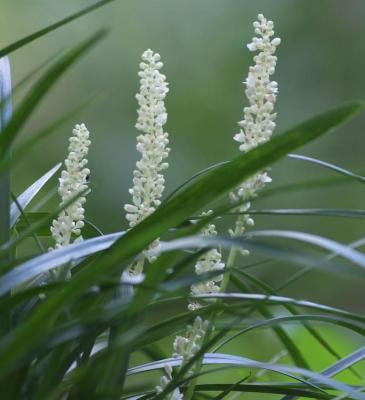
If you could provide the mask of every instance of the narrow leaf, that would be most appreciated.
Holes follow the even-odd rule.
[[[49,297],[44,303],[40,305],[21,327],[13,331],[11,338],[5,342],[0,342],[0,374],[3,376],[8,373],[10,366],[14,365],[24,354],[32,349],[42,341],[41,335],[34,335],[34,331],[42,331],[45,336],[51,328],[50,321],[54,320],[63,307],[74,300],[81,293],[99,280],[107,271],[111,274],[115,272],[121,273],[126,262],[144,249],[155,239],[169,229],[174,227],[188,219],[191,215],[234,188],[242,181],[302,145],[307,143],[348,120],[363,111],[365,105],[361,102],[356,102],[325,113],[296,127],[266,143],[238,157],[232,161],[200,177],[178,194],[162,205],[151,215],[124,235],[105,253],[71,279],[63,290]]]
[[[215,365],[220,364],[246,368],[254,368],[263,369],[282,374],[287,376],[288,374],[292,376],[296,374],[312,379],[320,384],[323,384],[345,393],[351,396],[355,399],[361,400],[365,400],[365,395],[358,392],[350,386],[328,378],[320,374],[296,367],[289,366],[278,364],[263,363],[244,357],[235,356],[228,354],[206,353],[203,359],[203,365]],[[175,357],[145,364],[135,367],[129,369],[127,374],[131,375],[148,371],[152,371],[158,369],[163,369],[165,365],[169,365],[172,367],[176,367],[181,365],[182,361],[182,357]]]
[[[23,211],[33,199],[47,182],[52,178],[57,171],[58,171],[62,164],[60,162],[25,190],[22,194],[17,197],[17,200]],[[10,213],[10,222],[12,228],[20,216],[21,212],[14,201],[11,206]]]
[[[58,61],[42,75],[42,76],[36,83],[15,111],[11,120],[4,130],[0,138],[0,159],[8,154],[10,144],[15,140],[15,139],[20,129],[25,123],[48,91],[71,65],[75,63],[82,55],[92,47],[106,35],[106,30],[101,30],[86,40],[69,51]]]
[[[7,46],[0,51],[0,57],[7,55],[16,50],[37,39],[55,30],[64,25],[73,21],[90,12],[110,3],[115,0],[102,0],[93,5],[90,6],[66,18],[59,21],[58,22],[38,31],[15,42]]]
[[[365,183],[365,177],[349,171],[343,168],[327,162],[317,159],[311,157],[293,154],[292,154],[287,155],[291,158],[299,160],[305,161],[316,164],[329,169],[360,182]]]

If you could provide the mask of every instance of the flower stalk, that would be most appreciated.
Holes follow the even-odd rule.
[[[88,162],[87,157],[90,144],[91,144],[89,132],[84,124],[76,125],[69,140],[68,155],[65,161],[65,169],[63,170],[59,179],[59,185],[58,192],[61,198],[61,206],[69,201],[77,195],[86,191],[84,195],[80,196],[70,205],[59,214],[57,219],[53,220],[50,230],[55,243],[54,249],[62,248],[74,242],[78,242],[83,240],[81,231],[84,226],[84,219],[86,196],[90,190],[87,190],[89,181],[90,171],[86,166]]]
[[[250,105],[244,108],[244,118],[238,124],[240,128],[239,132],[234,136],[234,140],[240,143],[239,151],[246,152],[268,141],[271,137],[275,128],[276,113],[274,112],[274,108],[278,91],[278,83],[270,80],[275,71],[277,59],[275,52],[281,41],[279,38],[273,38],[274,34],[274,23],[266,19],[262,14],[258,14],[258,20],[253,23],[254,30],[256,35],[247,46],[251,52],[259,52],[254,57],[254,65],[249,68],[249,72],[247,78],[244,83],[246,87],[245,93]],[[272,181],[265,170],[263,172],[256,174],[238,186],[236,190],[230,193],[230,198],[233,203],[243,203],[236,210],[241,213],[249,211],[250,206],[249,199],[256,197],[258,191]],[[254,225],[254,221],[249,214],[244,214],[237,218],[234,230],[228,232],[234,237],[243,235],[246,228]],[[243,254],[248,254],[247,249]]]
[[[276,49],[280,42],[280,38],[274,38],[274,25],[272,21],[268,21],[263,15],[259,13],[258,18],[253,24],[256,35],[247,46],[251,52],[260,51],[254,58],[254,65],[250,67],[245,83],[246,87],[245,93],[249,102],[249,106],[244,108],[244,119],[238,123],[240,131],[234,136],[234,140],[240,143],[239,150],[243,152],[247,152],[270,139],[275,127],[276,114],[274,110],[278,88],[278,84],[270,79],[274,73],[277,59],[275,55]],[[265,171],[255,175],[242,183],[236,190],[230,193],[231,202],[241,204],[236,210],[240,212],[247,212],[250,208],[249,199],[256,197],[259,190],[272,180]],[[254,220],[246,213],[237,218],[234,230],[228,231],[233,238],[244,234],[246,227],[254,226]],[[237,255],[237,248],[231,248],[226,265],[228,269],[234,265]],[[220,292],[225,292],[229,283],[230,275],[227,271],[223,277],[220,287]],[[189,385],[185,400],[190,400],[193,396],[196,379]],[[214,323],[217,315],[215,311],[210,319],[211,323],[211,328],[207,333],[204,340],[209,340],[210,335],[214,328]],[[201,365],[197,364],[195,373],[199,371]],[[248,255],[248,250],[242,250],[243,255]]]
[[[129,191],[132,197],[132,204],[125,204],[126,218],[131,228],[135,226],[152,213],[161,203],[161,199],[165,186],[165,179],[162,171],[168,168],[168,163],[164,161],[168,156],[170,150],[168,146],[168,134],[163,127],[167,121],[167,114],[165,106],[165,98],[169,90],[165,75],[160,72],[163,66],[160,55],[149,49],[142,54],[142,60],[139,73],[140,81],[140,90],[136,96],[139,106],[136,127],[141,133],[137,138],[137,151],[141,154],[141,158],[136,164],[136,168],[133,173],[133,186]],[[156,259],[151,253],[160,244],[157,238],[144,253],[151,263]],[[132,274],[137,275],[142,273],[144,261],[132,265],[128,271]]]
[[[254,58],[255,64],[250,67],[248,76],[245,82],[246,88],[245,92],[250,104],[244,108],[244,119],[238,123],[240,130],[233,139],[240,143],[239,150],[246,152],[269,140],[275,127],[276,114],[274,110],[278,86],[276,82],[269,79],[275,71],[276,61],[275,51],[280,42],[280,38],[274,38],[274,23],[268,20],[260,13],[257,20],[253,25],[257,36],[247,46],[250,51],[260,51]],[[204,343],[208,341],[213,330],[217,313],[213,312],[207,321],[203,321],[200,317],[196,317],[193,325],[187,327],[186,336],[176,336],[173,347],[175,351],[173,356],[182,356],[182,365],[189,361],[201,348]],[[249,199],[256,196],[259,189],[271,181],[266,171],[255,175],[241,184],[230,196],[231,202],[242,204],[236,209],[240,212],[247,212],[250,207]],[[212,249],[199,258],[195,266],[196,275],[215,270],[223,270],[225,266],[219,249]],[[192,285],[191,290],[192,296],[209,293],[224,292],[229,284],[229,272],[210,280]],[[242,235],[247,226],[251,226],[255,223],[248,214],[238,216],[234,230],[230,230],[230,234],[234,237]],[[190,382],[184,397],[178,387],[167,396],[167,400],[190,400],[193,396],[196,383],[196,378]],[[156,387],[156,392],[160,394],[172,380],[172,366],[165,365],[165,374],[160,381],[160,385]],[[217,233],[214,224],[208,224],[200,233],[205,236],[215,236]],[[233,267],[237,253],[236,249],[232,247],[227,262],[227,267]],[[188,376],[198,372],[202,366],[200,359],[188,370]],[[196,310],[203,306],[197,300],[190,300],[188,306],[189,310]],[[243,254],[249,254],[246,250]]]

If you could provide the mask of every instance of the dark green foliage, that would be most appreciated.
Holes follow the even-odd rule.
[[[258,393],[261,399],[276,395],[285,400],[297,398],[365,400],[364,381],[356,366],[364,359],[365,314],[279,294],[281,290],[316,267],[324,273],[365,280],[365,256],[352,245],[344,245],[317,235],[281,230],[253,231],[241,238],[232,239],[223,235],[215,238],[197,236],[202,225],[211,219],[225,220],[234,214],[223,197],[242,181],[285,157],[289,153],[343,124],[365,110],[362,101],[346,104],[321,114],[279,135],[269,142],[233,159],[207,168],[176,187],[155,212],[129,231],[103,235],[97,227],[87,220],[83,242],[47,254],[42,240],[49,238],[49,223],[67,204],[50,212],[32,212],[26,208],[59,169],[58,164],[15,199],[11,209],[11,238],[0,244],[0,256],[11,252],[11,257],[3,260],[0,266],[0,309],[2,325],[0,341],[0,386],[2,399],[117,399],[133,397],[163,399],[178,386],[185,394],[189,387],[195,398],[223,399],[235,393]],[[0,134],[0,172],[9,173],[25,150],[76,114],[74,110],[25,143],[11,149],[22,128],[43,98],[72,65],[105,36],[104,30],[95,34],[60,57],[43,73],[17,107],[11,121]],[[255,262],[240,258],[224,272],[232,277],[228,292],[200,297],[206,306],[197,312],[186,311],[190,285],[207,279],[216,273],[196,276],[191,273],[194,263],[207,249],[218,246],[227,249],[242,247],[258,258]],[[191,361],[174,371],[174,378],[162,394],[156,395],[155,389],[166,361],[172,354],[171,337],[182,333],[197,314],[216,323],[201,349]],[[230,354],[231,344],[251,334],[263,334],[288,354],[287,359],[262,362],[245,356],[245,349],[239,348],[239,354]],[[144,281],[133,285],[120,282],[120,276],[130,263],[154,240],[162,237],[161,254],[147,269]],[[296,215],[320,217],[364,218],[365,210],[315,208],[284,208],[280,209],[252,209],[249,213],[276,215],[282,218]],[[270,259],[301,268],[275,288],[250,270],[262,268]],[[292,333],[292,325],[309,334],[322,351],[328,353],[333,361],[321,372],[312,369],[313,356]],[[348,355],[343,354],[328,340],[324,326],[330,326],[358,338],[358,349]],[[77,14],[8,46],[0,52],[2,56],[111,1],[101,1]],[[362,176],[319,160],[290,155],[341,174],[341,182],[364,183]],[[338,179],[329,178],[294,184],[280,190],[296,190],[337,183]],[[66,263],[73,273],[69,280],[50,280],[52,271]],[[34,239],[33,254],[17,258],[16,251],[29,237]],[[198,220],[200,212],[209,208],[216,205],[213,215]],[[185,372],[198,361],[203,367],[188,377]],[[267,196],[275,193],[275,188],[262,193]],[[341,374],[345,371],[350,372],[345,380]],[[173,359],[175,366],[179,366],[180,359]],[[0,193],[3,198],[11,193]]]

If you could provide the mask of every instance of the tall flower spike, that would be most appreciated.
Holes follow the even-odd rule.
[[[241,131],[234,136],[234,140],[240,143],[239,150],[246,152],[267,141],[271,138],[275,125],[276,114],[274,108],[278,91],[278,85],[275,81],[271,81],[270,77],[274,74],[276,65],[277,58],[275,55],[276,49],[281,41],[279,38],[273,38],[274,34],[274,25],[272,21],[268,21],[262,14],[258,14],[258,20],[253,24],[257,37],[252,38],[252,42],[247,45],[248,49],[253,52],[260,51],[254,58],[255,65],[249,68],[248,76],[245,82],[246,88],[245,93],[249,101],[249,106],[244,108],[244,119],[238,123]],[[265,171],[253,176],[241,184],[235,191],[230,194],[230,197],[233,202],[239,202],[244,203],[236,210],[245,214],[249,210],[250,204],[248,200],[256,196],[258,190],[265,186],[265,184],[272,181]],[[230,230],[231,236],[239,236],[243,234],[246,226],[252,226],[255,221],[247,214],[238,217],[236,224],[235,230]]]
[[[268,21],[262,14],[258,14],[258,21],[254,22],[253,26],[258,37],[254,37],[247,47],[251,52],[260,51],[254,58],[255,65],[250,67],[248,76],[245,82],[246,88],[245,92],[250,104],[249,106],[244,108],[244,119],[239,122],[240,132],[233,138],[240,143],[240,150],[245,152],[270,139],[275,127],[276,112],[274,114],[274,107],[278,90],[278,84],[274,81],[270,81],[270,76],[274,74],[276,65],[277,57],[274,55],[277,47],[280,43],[280,38],[272,38],[274,35],[274,25],[272,21]]]
[[[222,261],[222,253],[217,249],[211,249],[200,257],[195,265],[195,271],[197,275],[213,271],[222,270],[224,269],[225,265]],[[211,293],[218,293],[220,289],[219,283],[222,279],[222,275],[218,275],[208,280],[191,285],[191,296],[210,294]],[[201,230],[201,234],[204,236],[216,236],[217,232],[214,224],[209,224]],[[189,303],[188,308],[193,311],[202,307],[201,303],[192,299]],[[211,211],[203,213],[202,216],[210,215]]]
[[[61,205],[66,203],[79,194],[85,191],[88,187],[88,182],[90,171],[86,166],[88,162],[87,157],[90,144],[89,136],[89,132],[83,123],[80,125],[76,125],[69,140],[70,143],[68,149],[69,153],[64,163],[66,168],[62,172],[59,181],[59,187],[58,192],[61,197]],[[81,230],[84,225],[84,213],[85,211],[83,206],[86,201],[86,195],[89,191],[85,194],[79,197],[70,205],[59,214],[57,219],[54,220],[50,229],[55,243],[55,249],[69,245],[73,241],[82,241]]]
[[[167,157],[170,150],[168,147],[168,133],[164,131],[163,127],[167,120],[167,114],[164,102],[165,97],[168,92],[168,84],[165,76],[159,71],[163,66],[160,55],[150,50],[146,50],[142,55],[142,60],[139,73],[140,81],[140,91],[136,96],[139,106],[136,128],[143,133],[137,137],[137,151],[141,153],[141,158],[136,164],[136,168],[133,174],[133,187],[128,191],[132,196],[132,200],[133,204],[127,204],[123,207],[127,213],[126,218],[129,222],[130,227],[133,227],[152,213],[160,204],[165,182],[164,175],[160,172],[166,169],[169,165],[163,160]],[[158,244],[158,239],[149,248],[155,248]],[[133,271],[136,273],[142,272],[140,271]],[[146,254],[148,257],[148,250]]]

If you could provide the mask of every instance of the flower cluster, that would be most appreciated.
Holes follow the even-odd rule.
[[[89,136],[89,132],[83,123],[80,125],[76,125],[72,132],[74,134],[69,138],[70,143],[68,149],[69,153],[64,163],[66,168],[63,170],[59,179],[59,187],[58,192],[61,197],[61,206],[65,204],[88,188],[88,183],[90,171],[86,166],[88,162],[86,158],[90,143]],[[54,220],[50,229],[55,243],[55,249],[66,246],[72,242],[73,237],[78,237],[73,241],[78,241],[82,240],[81,231],[84,225],[84,213],[85,211],[83,206],[86,201],[85,197],[88,191],[79,197],[70,205],[60,212],[57,219]]]
[[[196,355],[201,348],[204,339],[209,327],[209,321],[203,321],[201,317],[197,316],[192,325],[187,325],[186,336],[178,336],[175,338],[173,346],[174,350],[173,357],[182,357],[181,365],[184,365]],[[165,375],[160,380],[160,385],[156,387],[156,392],[161,393],[166,386],[172,381],[172,370],[171,366],[167,364],[164,368],[165,370]],[[169,400],[179,400],[183,398],[182,394],[178,388],[176,388],[169,397]],[[187,373],[187,376],[191,376],[195,367],[191,367]]]
[[[276,114],[274,108],[278,91],[278,85],[275,81],[271,81],[270,77],[274,74],[276,65],[277,57],[274,55],[277,47],[280,43],[280,38],[273,38],[274,34],[274,25],[272,21],[268,21],[262,14],[258,14],[258,20],[253,25],[258,36],[253,38],[251,43],[247,46],[250,51],[260,51],[254,58],[255,65],[249,68],[248,76],[245,82],[246,88],[245,92],[249,102],[249,106],[244,108],[244,119],[239,122],[240,132],[234,136],[234,140],[240,143],[239,150],[246,152],[269,140],[275,127]],[[250,207],[248,200],[256,196],[257,191],[262,188],[265,184],[272,181],[265,171],[255,175],[243,183],[233,192],[230,195],[231,200],[236,203],[238,202],[243,203],[237,209],[238,212],[247,213]],[[237,218],[235,230],[230,231],[231,236],[239,236],[243,234],[245,230],[245,226],[251,226],[254,222],[252,218],[247,214],[243,214]]]
[[[137,162],[133,180],[134,187],[129,190],[133,200],[133,204],[126,204],[125,209],[127,213],[126,217],[131,227],[133,227],[153,212],[160,203],[160,199],[164,189],[164,177],[160,172],[168,167],[167,163],[162,161],[167,157],[169,152],[168,143],[168,134],[162,129],[167,120],[167,115],[164,103],[165,97],[168,91],[168,86],[165,75],[161,74],[159,70],[162,68],[163,64],[160,60],[160,55],[148,50],[143,53],[140,66],[141,70],[139,73],[140,79],[140,91],[136,97],[139,104],[138,117],[136,128],[144,133],[137,137],[137,149],[141,154],[141,159]]]
[[[168,385],[172,380],[172,368],[170,364],[166,364],[164,367],[165,376],[164,374],[160,379],[160,385],[156,386],[156,393],[158,394],[162,392]],[[175,388],[167,397],[166,395],[166,400],[183,400],[183,394],[181,393],[179,388]]]
[[[201,317],[197,316],[194,321],[192,325],[187,325],[186,336],[178,336],[175,338],[173,346],[174,350],[173,357],[182,357],[182,365],[186,364],[189,360],[195,356],[201,348],[204,337],[208,330],[209,326],[209,321],[205,320],[204,322]],[[192,373],[192,368],[188,374],[188,375]]]
[[[164,131],[163,127],[167,120],[167,115],[164,100],[168,91],[168,84],[165,76],[159,71],[163,66],[160,55],[150,50],[143,52],[139,75],[140,79],[140,91],[136,96],[139,106],[136,128],[143,133],[137,137],[137,151],[141,153],[141,158],[136,164],[136,168],[133,174],[133,187],[128,191],[132,196],[132,200],[133,204],[127,204],[123,207],[127,213],[126,218],[129,222],[130,227],[133,227],[152,213],[160,204],[160,200],[164,189],[165,179],[161,172],[168,167],[168,163],[163,161],[168,155],[170,149],[168,147],[168,133]],[[152,246],[153,248],[159,243],[156,241]]]
[[[245,152],[270,139],[275,127],[276,112],[274,114],[274,107],[278,90],[278,84],[274,81],[270,81],[270,77],[275,71],[277,57],[274,55],[277,47],[281,43],[279,38],[271,38],[274,34],[274,25],[272,21],[268,21],[262,14],[258,14],[258,21],[254,22],[255,33],[260,37],[254,37],[248,47],[249,51],[260,51],[254,58],[255,65],[250,67],[248,76],[245,82],[246,88],[245,92],[250,104],[249,106],[244,108],[244,119],[239,122],[240,132],[233,138],[240,143],[240,150]]]
[[[222,270],[224,269],[225,265],[222,261],[222,256],[221,252],[217,249],[211,249],[201,256],[198,260],[195,266],[195,271],[197,275],[213,271]],[[220,287],[218,284],[222,279],[222,275],[218,275],[206,281],[191,285],[191,296],[202,295],[212,293],[216,293],[220,291]],[[209,224],[200,232],[204,236],[216,236],[217,232],[214,224]],[[188,308],[191,310],[196,310],[202,307],[199,302],[191,300],[189,303]],[[202,216],[208,215],[210,212],[206,213],[203,213]]]

